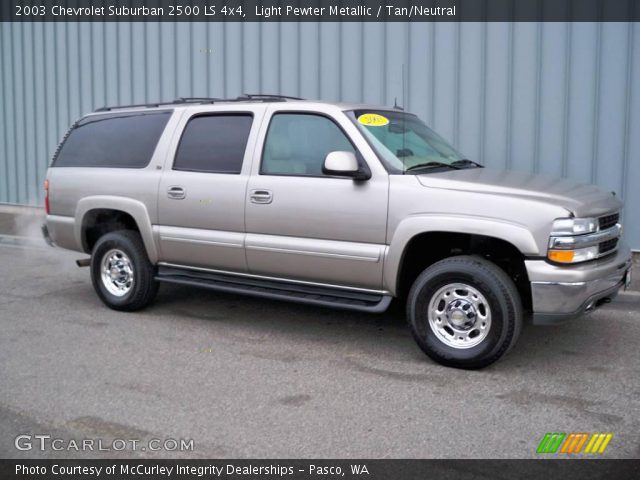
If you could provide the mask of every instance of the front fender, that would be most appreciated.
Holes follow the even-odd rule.
[[[525,256],[540,256],[539,248],[532,233],[522,224],[503,221],[493,218],[460,216],[439,214],[420,214],[410,216],[400,222],[393,234],[385,259],[383,279],[385,289],[389,290],[393,295],[397,295],[398,277],[405,250],[413,238],[418,235],[431,232],[443,232],[468,234],[492,237],[508,242],[513,245]]]
[[[90,211],[96,209],[109,209],[121,211],[130,215],[135,221],[139,230],[150,261],[155,264],[158,260],[158,254],[157,247],[154,240],[150,218],[147,210],[145,206],[142,202],[133,199],[113,196],[98,195],[82,198],[77,205],[75,215],[76,221],[74,227],[74,235],[78,245],[83,245],[82,240],[82,227],[86,214]]]

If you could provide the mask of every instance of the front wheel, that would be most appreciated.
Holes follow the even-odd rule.
[[[155,298],[158,288],[158,282],[154,279],[155,269],[149,260],[140,235],[136,232],[128,230],[121,230],[109,233],[101,237],[94,246],[91,259],[91,275],[94,288],[101,300],[109,307],[116,310],[131,311],[137,310],[146,306]]]
[[[421,273],[412,286],[407,303],[407,317],[414,337],[421,349],[432,359],[446,366],[470,369],[482,368],[496,361],[509,351],[517,341],[522,325],[522,308],[519,294],[514,283],[504,271],[494,264],[480,257],[472,256],[456,256],[437,262]]]

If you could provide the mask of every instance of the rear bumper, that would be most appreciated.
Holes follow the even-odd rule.
[[[533,310],[533,324],[553,324],[577,317],[592,310],[616,297],[620,288],[624,287],[627,274],[631,267],[631,252],[626,245],[621,244],[615,256],[587,263],[583,265],[569,267],[552,265],[543,260],[529,260],[525,262],[531,283]]]
[[[75,227],[75,217],[52,215],[47,215],[46,222],[43,226],[43,234],[48,244],[50,240],[55,246],[62,248],[79,251],[83,250],[76,240]]]

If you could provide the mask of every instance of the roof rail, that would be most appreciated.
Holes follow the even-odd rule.
[[[105,112],[110,111],[116,109],[133,108],[140,107],[154,108],[159,106],[165,104],[165,102],[157,102],[159,103],[137,104],[126,105],[112,106],[104,106],[93,111],[96,112]]]
[[[214,103],[220,101],[226,101],[220,98],[206,97],[180,97],[170,103],[178,104],[183,103]]]
[[[238,97],[238,99],[248,99],[263,100],[268,101],[268,99],[296,100],[305,100],[304,98],[275,94],[246,94],[246,93]]]
[[[106,106],[96,109],[95,112],[106,112],[117,109],[138,108],[156,108],[162,106],[190,104],[212,104],[218,102],[231,102],[254,101],[263,102],[293,100],[305,100],[298,97],[279,95],[257,94],[244,94],[233,99],[227,99],[208,97],[181,97],[169,102],[160,102],[128,105]]]

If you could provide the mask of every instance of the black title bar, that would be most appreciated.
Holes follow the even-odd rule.
[[[256,0],[250,1],[232,0],[3,0],[0,4],[0,22],[178,22],[341,22],[345,21],[428,22],[448,21],[452,22],[503,21],[526,22],[530,21],[563,22],[567,21],[578,22],[601,21],[617,22],[640,21],[640,0]]]

